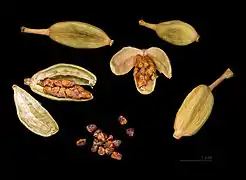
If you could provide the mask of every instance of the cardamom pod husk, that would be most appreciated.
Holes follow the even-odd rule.
[[[52,100],[61,101],[75,101],[79,102],[84,101],[88,101],[93,99],[93,94],[85,90],[82,86],[89,86],[92,88],[96,83],[97,79],[95,75],[89,71],[79,66],[71,64],[60,63],[51,66],[36,73],[30,78],[24,78],[24,84],[29,86],[32,91],[42,96]],[[68,81],[69,86],[64,86],[63,82],[67,83]]]
[[[179,46],[183,46],[188,45],[194,42],[199,42],[200,35],[198,34],[194,28],[194,27],[187,23],[179,20],[174,20],[163,22],[156,24],[148,23],[142,20],[140,20],[139,23],[140,25],[148,28],[154,30],[159,37],[169,43],[175,45]]]
[[[97,27],[87,23],[74,21],[67,21],[63,22],[59,22],[54,24],[47,29],[32,29],[22,26],[21,28],[21,32],[45,35],[49,36],[51,39],[59,43],[70,47],[77,48],[83,48],[88,49],[99,48],[107,45],[112,46],[113,42],[103,30]]]
[[[16,85],[12,86],[14,93],[14,100],[18,117],[21,123],[28,129],[32,132],[36,134],[44,137],[48,137],[53,135],[57,133],[59,130],[58,124],[56,122],[47,110],[34,98],[27,92],[23,89]]]
[[[192,90],[187,96],[183,102],[176,115],[176,118],[174,122],[174,129],[175,131],[173,135],[174,138],[179,139],[184,136],[191,136],[195,134],[200,130],[207,120],[211,114],[214,103],[214,97],[212,93],[212,90],[222,82],[223,80],[228,79],[234,76],[233,72],[228,68],[220,77],[209,86],[203,84],[199,85]]]
[[[137,48],[128,46],[123,48],[114,55],[113,56],[110,61],[110,67],[112,72],[116,75],[124,75],[131,71],[132,68],[135,67],[133,73],[135,85],[138,91],[139,92],[144,95],[147,95],[153,92],[156,84],[157,74],[156,70],[165,75],[170,80],[172,76],[172,70],[169,58],[164,51],[157,47],[153,47],[146,49],[141,50]]]

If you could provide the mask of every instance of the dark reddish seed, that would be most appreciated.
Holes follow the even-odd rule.
[[[103,144],[103,142],[98,140],[99,139],[94,139],[93,144],[94,145],[99,146]]]
[[[105,149],[104,148],[100,146],[98,149],[98,154],[100,155],[104,155],[105,153]]]
[[[106,141],[105,134],[101,132],[100,132],[97,137],[97,139],[102,141],[105,142]]]
[[[97,138],[100,132],[101,134],[102,130],[100,129],[99,129],[95,131],[93,135],[93,136]]]
[[[96,152],[98,148],[98,146],[97,145],[93,145],[91,148],[92,153],[93,152]]]
[[[106,147],[105,152],[107,155],[111,155],[113,153],[114,149],[115,148],[107,148]]]
[[[126,129],[126,134],[129,136],[134,136],[134,128],[130,128]]]
[[[79,139],[76,143],[77,146],[84,146],[86,143],[86,139]]]
[[[107,141],[104,145],[105,148],[113,148],[114,146],[113,141]]]
[[[88,124],[90,125],[86,126],[86,128],[88,132],[92,132],[96,130],[97,128],[98,127],[94,124]]]
[[[123,125],[127,124],[127,119],[123,116],[119,116],[118,121],[119,119],[120,124]]]
[[[113,143],[115,148],[118,148],[120,146],[121,142],[121,140],[114,140]]]
[[[109,138],[108,136],[107,141],[109,141],[113,140],[113,135],[109,135]]]
[[[121,160],[122,159],[122,155],[121,154],[117,152],[113,152],[111,155],[111,158],[118,160]]]

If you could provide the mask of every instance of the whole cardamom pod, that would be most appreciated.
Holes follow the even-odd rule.
[[[144,26],[155,31],[158,36],[162,39],[169,43],[180,46],[188,45],[194,42],[198,42],[200,37],[194,28],[190,25],[189,24],[179,20],[174,20],[163,22],[156,24],[148,23],[142,20],[140,20],[139,23],[142,26]]]
[[[112,46],[113,42],[104,31],[99,28],[94,26],[87,23],[74,21],[68,21],[64,22],[59,22],[52,25],[52,26],[47,29],[32,29],[22,26],[21,28],[21,32],[45,35],[49,36],[51,39],[59,43],[70,47],[77,48],[99,48],[107,45]]]
[[[191,136],[197,133],[205,123],[211,114],[214,103],[214,97],[212,93],[212,90],[221,83],[224,79],[228,79],[234,76],[233,72],[228,68],[218,79],[209,86],[203,84],[199,85],[192,90],[187,96],[183,102],[176,115],[176,118],[174,124],[174,129],[175,131],[173,135],[174,138],[179,139],[184,136]]]
[[[14,93],[14,100],[18,117],[21,123],[28,129],[32,132],[36,134],[44,137],[48,137],[53,135],[57,133],[59,130],[59,128],[56,122],[47,110],[34,98],[27,92],[23,89],[16,85],[12,86]]]

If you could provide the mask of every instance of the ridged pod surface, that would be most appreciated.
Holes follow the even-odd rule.
[[[14,93],[14,100],[18,117],[21,123],[28,129],[32,132],[36,134],[44,137],[48,137],[53,135],[57,133],[59,130],[59,128],[56,122],[47,110],[35,99],[28,93],[23,89],[16,85],[12,86]]]
[[[139,23],[140,25],[148,28],[154,30],[159,37],[167,42],[172,44],[174,45],[183,46],[188,45],[194,42],[198,42],[200,37],[200,36],[193,27],[189,24],[185,22],[178,20],[174,20],[163,22],[156,24],[148,23],[142,20],[140,20]]]
[[[42,70],[33,75],[31,78],[25,78],[24,80],[24,84],[29,86],[33,92],[34,92],[42,96],[52,100],[63,101],[78,101],[76,102],[84,101],[88,101],[93,99],[92,95],[91,98],[85,99],[81,99],[63,98],[55,97],[49,94],[44,93],[43,88],[40,84],[40,82],[48,78],[51,79],[64,79],[73,81],[76,84],[80,85],[84,85],[92,87],[96,84],[97,79],[95,75],[89,71],[79,66],[71,64],[59,63]]]
[[[134,81],[137,89],[139,93],[146,95],[151,93],[154,91],[157,77],[156,73],[156,69],[161,73],[165,75],[170,80],[172,76],[172,70],[169,58],[164,51],[157,47],[153,47],[146,49],[141,50],[137,48],[128,46],[123,48],[114,55],[113,56],[110,61],[110,67],[112,72],[116,75],[124,75],[131,71],[131,70],[135,65],[134,74],[133,72],[134,77]]]
[[[187,96],[183,102],[176,115],[176,118],[174,124],[174,129],[175,131],[173,135],[174,138],[179,139],[184,136],[191,136],[195,134],[200,130],[207,120],[211,114],[214,103],[214,97],[211,91],[225,79],[231,78],[234,74],[233,73],[230,69],[227,69],[222,76],[221,76],[213,83],[209,86],[203,84],[199,85],[192,90]]]
[[[21,29],[22,32],[29,33],[45,35],[49,36],[51,39],[59,43],[70,47],[77,48],[91,48],[91,49],[95,48],[99,48],[107,45],[112,46],[113,42],[103,30],[97,27],[87,23],[75,21],[66,21],[64,22],[60,22],[53,24],[50,28],[46,29],[32,29],[22,26]]]

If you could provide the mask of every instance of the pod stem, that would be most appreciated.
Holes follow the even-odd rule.
[[[156,30],[156,26],[158,25],[154,24],[148,23],[143,20],[139,20],[139,25],[149,28],[149,29]]]
[[[31,78],[25,78],[24,80],[24,84],[29,86],[30,85],[32,81]]]
[[[234,74],[231,70],[231,69],[228,68],[219,78],[212,83],[209,87],[211,90],[211,91],[216,87],[223,81],[226,79],[228,79],[234,76]]]
[[[29,33],[36,34],[45,35],[49,36],[49,29],[33,29],[22,26],[21,28],[21,32]]]
[[[181,131],[177,130],[176,129],[173,135],[174,138],[178,140],[182,137],[182,135]]]

